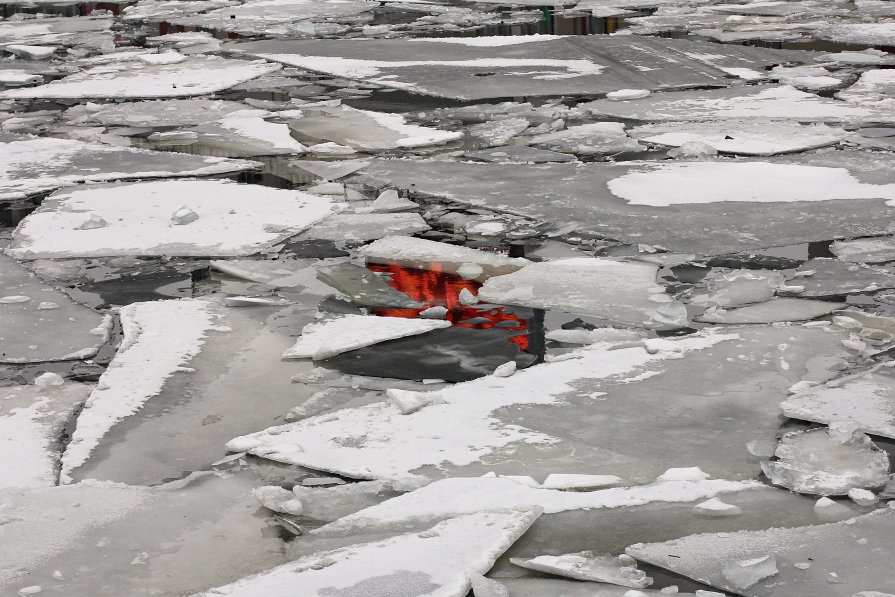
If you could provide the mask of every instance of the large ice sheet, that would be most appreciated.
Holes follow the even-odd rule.
[[[895,532],[895,511],[887,509],[857,517],[853,521],[788,529],[775,529],[734,533],[693,535],[662,543],[634,544],[625,551],[637,559],[672,571],[739,595],[822,595],[832,597],[852,597],[862,591],[877,591],[886,594],[895,593],[895,581],[891,574],[890,553]],[[722,572],[724,565],[736,561],[748,561],[768,554],[774,555],[779,573],[759,581],[748,589],[737,588]]]
[[[661,163],[575,164],[544,164],[532,165],[459,163],[427,161],[373,161],[362,179],[376,185],[410,189],[413,184],[416,192],[466,204],[520,214],[586,233],[636,244],[658,245],[675,252],[719,254],[835,238],[890,233],[895,212],[882,197],[895,191],[891,171],[882,155],[859,152],[835,152],[831,154],[803,155],[786,158],[768,158],[763,161]],[[660,208],[632,203],[610,193],[609,182],[627,175],[636,176],[635,180],[664,179],[668,184],[653,198],[636,196],[646,202],[670,203],[666,197],[678,198],[679,203]],[[801,197],[812,200],[798,189],[807,181],[796,174],[825,176],[851,195],[881,196],[877,199],[832,199],[825,201],[785,201]],[[761,184],[750,197],[746,191],[756,180],[746,179],[747,187],[733,188],[730,182],[719,180],[722,172],[734,172],[743,177],[746,172],[778,172],[794,186],[784,187]],[[683,176],[701,171],[710,176],[694,186],[693,179]],[[741,201],[711,201],[723,192]],[[774,168],[786,164],[799,168]],[[764,202],[761,209],[755,209],[758,201]],[[685,203],[707,199],[712,202]]]
[[[218,121],[235,112],[247,110],[248,106],[240,102],[204,99],[175,99],[167,100],[144,101],[135,103],[103,104],[85,114],[76,116],[70,112],[70,118],[77,118],[76,122],[95,123],[107,126],[150,127],[173,126],[194,126]]]
[[[262,595],[269,597],[286,597],[298,594],[310,597],[342,596],[347,597],[367,597],[371,595],[405,594],[421,597],[464,597],[470,589],[469,575],[486,573],[497,558],[533,523],[540,513],[538,509],[481,512],[444,521],[421,533],[410,533],[378,541],[310,555],[285,565],[213,590],[201,595],[224,594],[247,597]]]
[[[822,125],[802,125],[797,122],[757,120],[736,120],[651,124],[635,127],[628,131],[632,137],[646,142],[675,147],[694,141],[708,144],[721,153],[755,156],[767,156],[802,151],[836,144],[844,140],[848,134],[845,130]]]
[[[450,321],[427,319],[410,319],[391,317],[381,317],[357,315],[346,315],[308,325],[302,330],[302,334],[293,346],[283,354],[283,358],[312,358],[316,360],[325,359],[341,353],[372,345],[383,341],[415,335],[451,326]]]
[[[88,308],[75,303],[65,294],[44,283],[36,276],[5,255],[0,256],[0,362],[21,363],[82,359],[92,357],[107,340],[111,325],[111,319]]]
[[[93,385],[77,383],[68,383],[44,388],[33,385],[24,385],[0,387],[0,434],[3,457],[0,461],[0,487],[48,487],[56,485],[57,469],[60,456],[62,432],[71,418],[90,393]]]
[[[719,67],[758,68],[787,61],[808,61],[812,53],[767,50],[640,36],[532,36],[528,38],[513,37],[513,44],[499,43],[508,38],[476,38],[476,42],[451,43],[439,38],[430,39],[257,41],[239,45],[237,49],[251,55],[333,75],[435,96],[469,100],[500,97],[602,94],[622,89],[676,89],[700,86],[727,86],[729,74]]]
[[[82,99],[87,98],[118,99],[174,98],[204,95],[220,91],[279,69],[279,65],[263,61],[232,60],[213,56],[188,57],[174,64],[146,64],[142,62],[114,63],[95,67],[42,86],[0,92],[0,99]]]
[[[671,121],[711,121],[731,119],[791,120],[797,122],[820,122],[853,124],[894,123],[895,117],[891,110],[885,110],[828,99],[787,86],[756,85],[756,86],[700,91],[679,91],[653,95],[642,99],[635,99],[622,102],[602,99],[579,105],[595,116],[664,122]]]
[[[557,361],[529,367],[507,378],[489,376],[438,391],[435,396],[442,401],[406,415],[388,401],[311,418],[234,439],[226,446],[233,451],[247,451],[268,459],[330,471],[361,479],[402,477],[415,472],[432,477],[479,474],[492,470],[502,474],[543,476],[555,472],[591,474],[598,462],[601,474],[613,474],[629,482],[649,482],[669,467],[698,466],[710,474],[730,479],[753,478],[761,467],[749,459],[745,444],[755,440],[772,441],[783,420],[778,406],[789,386],[804,379],[823,381],[833,376],[829,369],[848,355],[837,334],[800,326],[782,327],[767,326],[703,333],[675,340],[647,340],[644,346],[592,345]],[[632,435],[649,436],[651,442],[631,442]]]
[[[246,35],[285,36],[307,35],[315,32],[314,22],[326,22],[353,17],[372,10],[377,5],[369,0],[251,0],[238,6],[211,10],[200,15],[178,16],[170,20],[173,24],[183,27],[200,27]]]
[[[495,303],[512,304],[545,309],[555,309],[601,317],[615,322],[654,328],[683,327],[687,326],[687,314],[684,306],[670,297],[656,280],[658,267],[652,264],[596,258],[573,258],[532,264],[514,273],[490,278],[479,291],[479,298]]]
[[[785,414],[790,417],[823,423],[846,420],[856,422],[864,432],[895,439],[895,375],[889,366],[881,365],[870,371],[848,376],[828,382],[824,385],[806,389],[791,396],[781,405]]]
[[[186,180],[147,182],[64,189],[44,200],[39,209],[23,220],[17,228],[8,254],[21,259],[112,256],[241,256],[253,254],[294,235],[331,214],[340,205],[331,203],[330,198],[254,185],[243,185],[225,181]]]
[[[106,434],[116,423],[140,410],[144,403],[159,392],[167,379],[184,368],[201,349],[205,337],[216,324],[215,315],[209,302],[197,298],[132,304],[119,310],[124,336],[121,346],[86,403],[62,459],[63,480],[70,480],[72,471],[84,463]]]
[[[116,147],[67,139],[47,138],[35,138],[0,143],[0,200],[16,199],[84,182],[103,182],[117,180],[213,175],[254,169],[259,166],[253,162],[215,157],[194,156]]]

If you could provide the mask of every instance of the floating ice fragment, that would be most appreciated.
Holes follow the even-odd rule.
[[[173,213],[171,217],[173,224],[178,225],[184,225],[189,224],[199,219],[199,215],[187,206],[182,206]]]
[[[474,597],[510,597],[510,594],[505,586],[498,582],[487,578],[481,575],[471,575],[469,578],[471,585],[472,592]]]
[[[642,89],[620,89],[622,90],[613,91],[606,94],[606,97],[611,100],[620,101],[645,98],[651,94],[650,90]]]
[[[498,377],[508,377],[512,375],[516,372],[517,366],[515,361],[509,361],[497,367],[492,373],[493,376]]]
[[[613,475],[562,474],[550,474],[540,486],[546,489],[571,490],[591,490],[617,484],[622,483],[622,479]]]
[[[674,158],[704,158],[714,156],[718,154],[718,150],[714,147],[706,143],[699,141],[688,141],[675,148],[668,151],[667,156]]]
[[[711,476],[704,472],[698,467],[685,467],[683,468],[671,468],[657,477],[656,481],[699,481],[708,479]]]
[[[742,514],[742,509],[734,505],[725,503],[718,498],[712,498],[693,507],[693,513],[697,515],[711,518],[722,517],[737,516]]]
[[[816,502],[813,509],[818,519],[824,522],[834,522],[849,518],[853,515],[852,511],[846,506],[826,497],[821,497]]]
[[[64,382],[64,378],[57,373],[49,372],[45,372],[34,379],[34,384],[40,388],[45,389],[49,387],[62,385]]]
[[[425,319],[430,319],[434,320],[441,319],[445,319],[448,314],[448,309],[443,306],[434,306],[426,309],[420,312],[419,316]]]
[[[635,560],[629,556],[623,554],[616,557],[608,554],[602,555],[596,555],[589,551],[556,556],[545,555],[529,559],[517,558],[510,558],[510,562],[521,567],[584,581],[602,582],[616,585],[641,588],[649,587],[654,580],[637,568]]]
[[[746,590],[761,580],[779,573],[774,556],[770,555],[765,555],[753,559],[736,561],[726,563],[722,569],[722,574],[727,581],[735,588],[741,590]]]
[[[395,389],[390,389],[386,391],[387,398],[400,410],[402,414],[410,414],[430,404],[438,404],[444,401],[437,392],[420,392]]]
[[[864,489],[857,488],[853,488],[848,490],[848,497],[853,501],[860,506],[871,506],[876,504],[879,500],[874,493]]]
[[[9,295],[0,297],[0,304],[16,304],[30,302],[31,300],[30,296],[18,295]]]

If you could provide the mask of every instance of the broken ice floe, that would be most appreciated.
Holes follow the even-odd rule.
[[[762,462],[762,469],[772,482],[797,492],[818,495],[846,495],[851,488],[880,488],[888,482],[890,465],[887,453],[881,450],[863,433],[859,431],[859,424],[848,421],[835,421],[827,428],[790,432],[782,437],[775,452],[776,460]]]
[[[452,326],[450,322],[436,319],[408,319],[392,317],[377,317],[353,315],[344,315],[339,317],[306,326],[294,346],[283,354],[283,358],[312,358],[316,360],[326,359],[341,353],[372,345],[384,341],[424,333],[433,330]]]
[[[485,573],[498,557],[532,524],[540,512],[535,509],[510,511],[506,510],[486,511],[446,520],[426,531],[401,535],[378,541],[310,555],[280,567],[202,594],[254,595],[263,594],[271,597],[293,595],[298,591],[303,595],[323,597],[336,594],[386,594],[396,591],[412,591],[419,595],[434,594],[450,597],[463,597],[470,589],[469,575]]]
[[[242,185],[224,181],[185,180],[148,182],[63,189],[45,200],[37,210],[19,224],[8,254],[20,259],[138,255],[181,256],[238,256],[256,253],[298,233],[328,216],[339,206],[324,197],[254,185]],[[184,208],[193,214],[184,219],[178,216]]]
[[[822,423],[831,423],[835,421],[852,421],[858,424],[862,431],[895,439],[895,378],[891,367],[884,364],[866,372],[848,376],[829,382],[825,385],[809,388],[796,393],[783,402],[781,406],[785,414],[790,417]]]
[[[796,271],[796,278],[791,281],[789,289],[784,288],[778,289],[778,294],[793,296],[816,298],[834,298],[855,293],[872,292],[895,287],[895,276],[882,268],[876,268],[861,264],[849,263],[837,259],[818,258],[805,261]]]
[[[263,61],[233,60],[212,56],[206,57],[191,57],[173,64],[115,63],[97,66],[46,85],[0,92],[0,99],[24,99],[47,98],[57,99],[112,98],[128,99],[189,97],[213,93],[277,70],[281,66]]]
[[[859,239],[843,241],[834,241],[829,249],[841,260],[858,263],[883,263],[895,261],[895,237],[888,236],[884,237]]]
[[[651,264],[592,258],[577,258],[531,264],[514,273],[490,278],[480,290],[479,296],[484,300],[496,303],[521,305],[529,307],[556,309],[570,312],[597,316],[616,322],[655,328],[687,327],[687,315],[685,307],[666,294],[664,287],[656,283],[657,267]]]
[[[312,226],[305,234],[308,238],[321,239],[343,242],[361,242],[379,239],[387,236],[400,235],[411,235],[431,229],[418,213],[386,213],[380,214],[356,213],[354,214],[336,214]]]
[[[142,178],[154,178],[213,175],[255,169],[258,165],[252,162],[213,157],[193,156],[115,147],[66,139],[36,138],[0,143],[0,154],[4,158],[0,163],[0,201],[20,198],[84,182],[102,182]]]
[[[616,557],[608,554],[596,555],[588,551],[583,552],[566,554],[558,556],[545,555],[529,559],[511,558],[511,562],[520,567],[583,581],[592,581],[637,588],[644,588],[650,586],[654,580],[637,567],[636,561],[629,556],[623,554]]]
[[[733,325],[771,323],[790,321],[804,321],[827,315],[843,308],[845,304],[832,302],[802,299],[780,298],[774,298],[763,302],[730,309],[725,309],[721,307],[712,307],[693,319],[700,322]]]
[[[895,512],[888,509],[843,522],[794,528],[694,535],[662,543],[636,544],[625,550],[634,558],[740,595],[784,594],[789,595],[823,595],[833,597],[851,597],[855,595],[889,594],[895,591],[895,583],[889,573],[887,555],[892,546],[892,528],[895,523]],[[739,567],[742,574],[735,574],[733,566]],[[774,560],[774,566],[770,566],[767,558]]]
[[[166,379],[182,369],[201,349],[204,337],[217,324],[210,304],[206,300],[182,300],[132,304],[121,309],[120,314],[124,336],[121,347],[84,405],[71,440],[62,457],[62,478],[70,480],[72,471],[84,463],[103,437],[117,422],[139,410],[146,400],[159,393]]]
[[[4,457],[0,464],[0,485],[7,487],[50,487],[56,485],[56,473],[62,447],[59,438],[70,419],[78,410],[92,389],[92,385],[71,382],[45,387],[26,385],[0,387],[0,435]]]
[[[389,402],[346,409],[240,437],[228,443],[229,449],[361,479],[394,479],[413,473],[436,475],[493,470],[503,474],[591,473],[594,461],[600,463],[600,473],[615,475],[630,482],[645,482],[672,466],[696,466],[725,478],[751,478],[760,471],[759,464],[749,460],[745,444],[756,439],[773,439],[782,421],[779,405],[790,385],[836,364],[847,354],[837,335],[816,329],[795,326],[786,328],[760,327],[697,335],[675,340],[647,340],[644,346],[594,344],[554,362],[532,366],[506,378],[490,376],[437,391],[438,400],[408,415]],[[633,444],[628,440],[633,429],[650,434],[650,445]],[[691,384],[696,370],[711,391],[700,391]],[[657,411],[651,396],[662,394],[664,407]],[[744,386],[742,379],[759,379],[763,382]],[[821,379],[833,377],[828,370]]]
[[[8,257],[0,255],[0,339],[0,362],[13,363],[26,363],[90,358],[108,339],[111,326],[110,318],[73,302],[68,296],[46,284]]]

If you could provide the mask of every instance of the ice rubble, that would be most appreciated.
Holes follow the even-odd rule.
[[[45,138],[33,138],[0,143],[0,197],[0,201],[20,198],[84,182],[104,182],[133,179],[215,175],[255,169],[258,165],[252,162],[214,157],[192,156],[116,147],[67,139]]]
[[[344,315],[306,326],[293,347],[283,353],[283,357],[288,359],[305,358],[321,360],[346,352],[385,341],[424,333],[452,326],[449,321],[434,319],[408,319],[392,317],[380,317],[356,315]]]
[[[372,263],[397,263],[401,265],[423,269],[431,269],[433,265],[446,272],[458,274],[465,278],[482,280],[488,277],[510,273],[530,264],[528,260],[521,258],[510,258],[499,254],[412,237],[396,236],[389,236],[376,241],[359,249],[357,253]]]
[[[2,346],[1,363],[26,363],[89,358],[96,354],[101,346],[108,340],[111,324],[110,319],[76,303],[63,293],[46,284],[8,257],[0,254],[0,336]]]
[[[794,394],[781,404],[784,414],[790,417],[827,424],[844,420],[856,422],[864,432],[895,439],[895,380],[892,368],[884,364],[876,367],[869,371],[848,376],[829,382],[825,385],[809,388]]]
[[[670,466],[696,466],[728,478],[752,478],[761,468],[746,456],[746,444],[752,440],[773,438],[781,423],[779,404],[791,383],[820,374],[823,381],[832,375],[821,373],[847,355],[838,335],[811,328],[792,326],[736,329],[724,334],[708,332],[675,340],[646,340],[644,345],[592,345],[562,359],[524,369],[507,378],[485,377],[438,391],[440,402],[407,415],[388,402],[347,409],[236,438],[226,446],[233,451],[247,451],[264,458],[333,472],[360,479],[386,479],[402,477],[414,472],[442,476],[430,467],[472,475],[486,467],[504,474],[593,473],[592,462],[600,462],[600,473],[613,474],[630,482],[651,479]],[[634,429],[651,436],[650,445],[636,445],[627,440]],[[691,382],[696,370],[712,391],[695,389]],[[663,408],[657,411],[651,398],[656,392],[664,396]],[[763,382],[743,386],[742,379],[759,379]],[[747,416],[752,423],[746,429],[741,423]]]
[[[207,301],[195,299],[183,299],[146,303],[136,303],[123,308],[119,312],[124,335],[121,346],[104,374],[84,405],[71,440],[62,456],[62,479],[70,481],[73,470],[82,465],[112,427],[119,421],[137,412],[147,400],[158,394],[167,379],[184,368],[201,349],[205,337],[216,324],[214,312]]]
[[[889,479],[890,462],[887,453],[881,450],[864,434],[858,430],[859,425],[849,421],[835,421],[827,428],[790,432],[782,437],[775,452],[776,460],[762,462],[762,470],[773,483],[801,493],[817,495],[846,495],[851,488],[879,488],[885,485]]]
[[[255,185],[242,185],[224,181],[183,180],[131,183],[64,189],[47,198],[36,211],[23,220],[17,228],[7,253],[19,259],[137,255],[146,256],[240,256],[253,254],[298,233],[328,216],[341,205],[332,203],[329,198]],[[199,216],[179,225],[173,216],[184,207]]]
[[[334,594],[363,596],[410,590],[419,595],[435,595],[446,597],[464,597],[470,589],[469,575],[485,573],[498,557],[533,523],[540,513],[537,509],[485,511],[443,521],[426,531],[401,535],[383,540],[310,555],[282,566],[213,590],[202,595],[221,594],[250,596],[263,595],[270,597],[295,595],[298,590],[302,595],[323,597]]]
[[[766,530],[694,535],[662,543],[634,544],[626,550],[628,554],[641,561],[664,568],[739,595],[823,595],[833,597],[852,597],[862,591],[879,591],[885,594],[895,592],[895,582],[889,572],[887,555],[892,546],[892,534],[895,512],[887,509],[842,522],[786,529],[775,528]],[[757,579],[747,588],[725,573],[723,568],[731,563],[762,559],[772,554],[776,562],[777,572]]]
[[[687,315],[685,307],[666,294],[664,287],[656,282],[657,267],[651,264],[594,258],[574,258],[531,264],[514,273],[489,278],[479,292],[481,300],[504,304],[512,304],[545,309],[554,309],[596,316],[620,323],[656,328],[687,327]]]
[[[644,149],[637,141],[627,136],[624,123],[606,122],[572,126],[560,131],[535,135],[529,140],[530,144],[552,151],[572,153],[583,155],[591,155],[612,154],[626,152],[634,152]]]
[[[61,448],[59,440],[65,427],[87,397],[93,386],[89,384],[69,383],[62,385],[42,388],[34,385],[0,387],[0,435],[4,457],[0,462],[0,487],[53,487],[56,483],[56,474]]]
[[[33,99],[40,98],[63,99],[105,98],[132,99],[192,97],[216,92],[280,69],[279,65],[262,61],[234,60],[211,56],[190,57],[173,64],[114,63],[95,67],[42,86],[0,92],[0,99]]]

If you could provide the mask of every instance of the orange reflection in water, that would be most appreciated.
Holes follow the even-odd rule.
[[[528,348],[528,322],[517,315],[506,311],[503,307],[484,308],[462,304],[459,299],[460,292],[465,288],[476,295],[482,284],[473,280],[466,280],[454,274],[444,272],[440,264],[435,263],[427,270],[403,267],[397,264],[367,264],[367,268],[375,272],[388,274],[385,278],[390,286],[406,294],[418,302],[423,303],[424,307],[417,309],[371,309],[371,313],[380,316],[411,318],[416,318],[422,310],[435,306],[442,306],[448,309],[446,319],[458,327],[485,329],[498,326],[509,331],[519,331],[524,333],[510,337],[509,341],[519,346],[522,351]],[[481,319],[485,321],[467,323],[463,321],[474,318]]]

